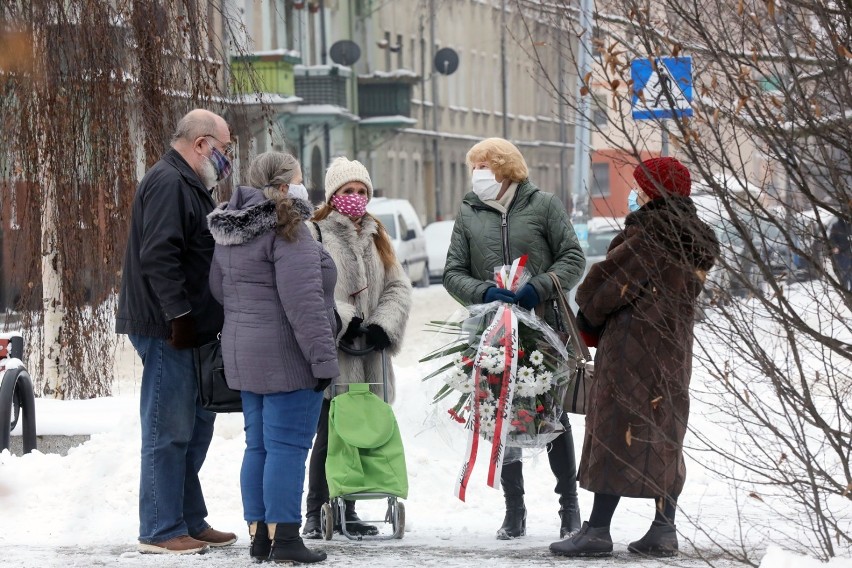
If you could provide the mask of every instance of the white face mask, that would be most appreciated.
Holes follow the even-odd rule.
[[[489,169],[477,169],[472,172],[471,180],[473,192],[483,201],[495,199],[499,193],[501,186],[500,182],[496,181],[494,173]]]
[[[309,196],[306,187],[302,184],[292,184],[292,183],[288,185],[288,189],[287,193],[288,197],[292,199],[296,199],[309,200]]]

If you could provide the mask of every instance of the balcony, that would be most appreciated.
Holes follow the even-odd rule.
[[[347,95],[347,81],[351,74],[351,70],[347,67],[336,65],[304,66],[299,65],[294,68],[295,76],[295,94],[302,99],[302,105],[331,105],[343,108],[348,108]]]
[[[296,95],[295,75],[294,68],[300,60],[298,52],[282,50],[276,50],[267,52],[260,52],[244,56],[234,56],[231,61],[231,76],[233,92],[242,95],[250,95],[256,92],[275,94],[285,97],[290,97]]]
[[[383,117],[390,117],[411,118],[411,108],[412,86],[419,82],[419,77],[406,70],[402,70],[392,73],[375,73],[371,75],[363,75],[358,77],[358,91],[359,115],[364,119]]]

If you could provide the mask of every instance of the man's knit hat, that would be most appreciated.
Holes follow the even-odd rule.
[[[689,170],[683,164],[673,157],[661,157],[646,160],[635,168],[633,175],[637,183],[648,198],[652,200],[664,197],[676,195],[687,197],[691,194],[691,178]]]
[[[344,157],[338,157],[333,160],[326,173],[325,182],[325,199],[327,203],[337,190],[345,184],[353,181],[357,181],[366,185],[368,192],[368,198],[372,199],[373,193],[373,186],[369,173],[363,164],[356,160],[349,160]]]

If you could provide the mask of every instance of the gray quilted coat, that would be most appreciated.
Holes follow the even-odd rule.
[[[585,257],[564,207],[555,195],[543,192],[528,180],[524,180],[519,185],[505,216],[499,211],[485,204],[472,191],[466,195],[457,214],[445,267],[443,282],[448,292],[463,305],[481,304],[485,290],[494,285],[493,269],[498,266],[508,264],[525,254],[529,255],[526,268],[533,276],[530,282],[536,288],[545,320],[553,327],[556,321],[552,300],[556,298],[553,282],[546,273],[550,271],[556,273],[566,293],[579,282],[585,267]]]
[[[292,242],[276,235],[277,217],[275,203],[265,198],[259,189],[238,186],[229,203],[219,207],[208,216],[208,223],[216,244],[210,275],[210,287],[215,298],[224,305],[225,319],[222,334],[223,357],[228,385],[233,389],[265,394],[317,387],[318,379],[338,377],[339,373],[335,337],[334,290],[337,278],[337,270],[329,254],[313,239],[305,226],[301,224],[297,239]],[[305,214],[309,214],[312,207],[304,203]]]

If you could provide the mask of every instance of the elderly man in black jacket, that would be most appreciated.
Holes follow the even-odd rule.
[[[142,439],[139,508],[140,521],[139,548],[142,552],[181,554],[203,552],[210,546],[225,546],[237,541],[234,534],[217,531],[205,522],[207,511],[198,476],[212,438],[215,415],[199,406],[192,348],[211,340],[220,332],[223,322],[223,309],[210,293],[208,277],[215,244],[205,218],[216,207],[210,191],[230,174],[232,149],[229,127],[222,117],[202,109],[193,110],[179,121],[168,152],[147,172],[136,191],[122,277],[116,328],[118,334],[127,334],[143,363],[140,407]]]

